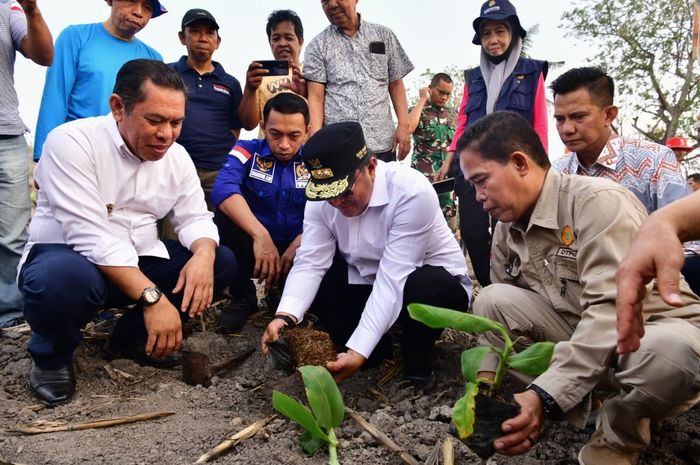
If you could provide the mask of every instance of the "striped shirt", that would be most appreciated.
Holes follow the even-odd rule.
[[[27,26],[25,14],[17,2],[0,2],[0,135],[23,135],[27,130],[19,115],[19,103],[14,84],[14,67],[16,51],[20,50],[21,44],[27,33]]]

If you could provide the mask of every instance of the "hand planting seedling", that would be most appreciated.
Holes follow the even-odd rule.
[[[300,445],[307,454],[314,454],[324,443],[328,445],[329,457],[329,465],[339,465],[337,454],[338,441],[333,430],[342,423],[344,416],[344,405],[341,393],[326,368],[318,366],[303,366],[298,369],[301,373],[311,411],[310,409],[293,398],[278,391],[273,391],[272,403],[274,409],[297,423],[305,430],[299,439]]]
[[[480,346],[466,350],[461,354],[461,370],[466,381],[466,393],[454,404],[452,420],[458,437],[482,458],[486,459],[494,453],[493,441],[503,434],[501,427],[502,422],[518,414],[519,407],[492,399],[499,390],[507,369],[511,369],[530,376],[538,376],[548,368],[554,349],[554,342],[538,342],[518,353],[513,353],[513,348],[520,338],[512,341],[505,327],[501,324],[490,319],[466,313],[422,304],[409,304],[408,309],[410,316],[432,328],[450,328],[474,334],[490,331],[498,331],[504,341],[504,347]],[[490,352],[496,352],[499,362],[493,379],[477,378],[482,359]],[[492,410],[487,413],[482,410]]]

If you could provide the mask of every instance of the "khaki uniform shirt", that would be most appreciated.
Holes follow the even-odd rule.
[[[570,340],[557,343],[549,369],[533,381],[553,397],[565,413],[572,410],[594,389],[608,368],[616,363],[616,270],[638,229],[647,216],[645,208],[631,192],[611,180],[559,174],[551,168],[546,176],[541,194],[526,227],[515,223],[499,223],[494,233],[492,251],[491,278],[494,283],[506,283],[533,291],[551,302],[552,308],[575,328]],[[700,301],[681,278],[681,290],[684,300],[691,305],[680,308],[670,307],[662,301],[655,286],[648,285],[649,292],[644,304],[644,316],[647,321],[665,317],[685,318],[700,328]]]

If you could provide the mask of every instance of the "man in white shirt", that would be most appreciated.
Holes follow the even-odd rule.
[[[432,360],[433,344],[441,333],[409,318],[405,304],[416,302],[462,310],[468,309],[472,287],[464,257],[441,212],[436,194],[430,183],[421,173],[399,164],[379,161],[367,150],[362,129],[356,121],[326,125],[306,143],[302,156],[311,177],[305,189],[307,200],[327,202],[308,202],[305,210],[302,241],[286,283],[276,316],[268,326],[262,338],[263,351],[267,351],[267,344],[278,337],[282,327],[300,322],[307,310],[315,314],[329,332],[336,345],[347,349],[326,365],[338,382],[356,372],[372,356],[371,362],[379,362],[383,356],[390,355],[391,345],[386,333],[396,321],[402,327],[401,340],[405,377],[418,389],[427,389],[433,384]]]
[[[18,284],[24,296],[26,318],[33,331],[28,350],[31,354],[30,387],[39,400],[50,406],[70,400],[76,388],[71,356],[81,339],[80,330],[101,308],[139,304],[119,319],[106,348],[112,355],[129,357],[142,364],[172,366],[182,338],[181,321],[202,312],[211,302],[214,291],[229,284],[235,271],[235,258],[229,249],[218,247],[218,233],[206,206],[194,165],[185,150],[174,142],[179,135],[185,112],[185,87],[178,74],[160,61],[136,60],[127,62],[119,71],[110,103],[111,115],[72,121],[50,132],[34,176],[40,188],[36,212],[29,229],[30,236],[19,267]],[[168,215],[180,241],[159,241],[156,221]]]

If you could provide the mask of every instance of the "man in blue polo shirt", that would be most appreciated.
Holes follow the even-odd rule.
[[[309,111],[305,99],[293,93],[281,93],[266,102],[260,127],[265,133],[265,139],[239,141],[232,149],[216,180],[212,192],[212,201],[216,207],[215,221],[219,229],[222,244],[231,248],[236,256],[239,268],[235,279],[230,288],[232,304],[224,309],[219,320],[219,326],[223,332],[237,331],[244,325],[248,315],[257,309],[257,296],[251,277],[264,282],[268,288],[286,277],[300,243],[305,203],[304,191],[309,175],[302,162],[300,153],[309,128]]]
[[[238,109],[242,95],[241,87],[237,79],[226,73],[223,67],[211,58],[220,45],[219,25],[209,11],[201,9],[191,9],[185,13],[181,25],[181,30],[178,34],[180,41],[187,48],[187,56],[182,56],[179,61],[168,65],[180,74],[188,89],[188,99],[185,119],[178,142],[183,145],[192,158],[198,173],[209,209],[213,211],[210,195],[213,184],[219,170],[231,148],[237,140],[241,126],[238,114]]]

